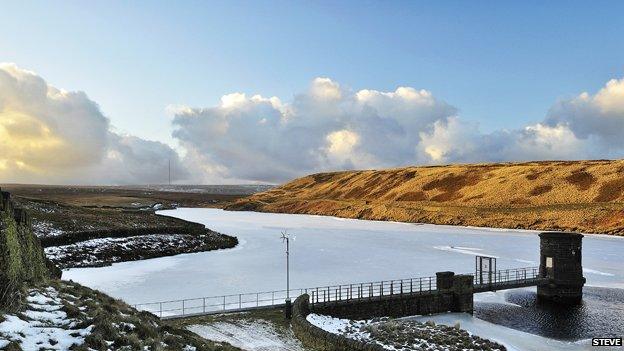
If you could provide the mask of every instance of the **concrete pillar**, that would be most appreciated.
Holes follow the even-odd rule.
[[[285,317],[287,320],[290,320],[292,316],[292,304],[290,299],[286,299],[285,301],[285,305],[284,309]]]
[[[577,304],[581,302],[582,298],[582,289],[585,282],[582,269],[582,241],[583,235],[577,233],[555,232],[545,232],[540,234],[540,264],[539,275],[541,279],[537,287],[538,299],[543,300],[552,301],[565,304]]]
[[[436,287],[438,291],[452,290],[453,286],[454,276],[454,272],[446,271],[444,272],[437,272],[436,275]]]
[[[461,274],[463,275],[455,275],[453,281],[453,294],[454,304],[452,311],[457,312],[473,313],[474,278],[473,275]]]

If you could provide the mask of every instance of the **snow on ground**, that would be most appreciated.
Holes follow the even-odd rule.
[[[33,231],[36,236],[41,238],[44,237],[49,237],[58,236],[66,233],[62,230],[54,228],[54,225],[50,222],[44,221],[40,221],[33,223]]]
[[[218,322],[207,325],[190,325],[187,329],[206,339],[221,342],[227,342],[234,346],[250,351],[304,351],[303,347],[290,330],[286,333],[277,331],[275,327],[267,321],[259,320],[250,321],[244,320],[233,322]]]
[[[153,251],[163,251],[166,249],[174,249],[187,248],[201,246],[204,240],[204,236],[198,236],[186,234],[151,234],[138,236],[115,238],[110,237],[93,239],[80,242],[74,244],[48,247],[44,249],[47,257],[55,263],[59,264],[63,268],[71,263],[71,266],[81,267],[101,264],[105,262],[117,262],[123,260],[123,256],[138,252]]]
[[[335,318],[330,316],[317,314],[308,314],[306,318],[308,322],[328,332],[336,334],[346,334],[351,338],[364,341],[370,341],[370,333],[360,330],[365,326],[371,322],[364,320],[357,321],[346,319]]]
[[[383,318],[378,318],[371,320],[354,320],[335,318],[330,316],[315,314],[311,314],[306,317],[310,323],[328,332],[340,335],[367,343],[373,343],[381,346],[386,350],[396,351],[401,350],[442,350],[451,351],[504,350],[503,346],[477,336],[472,335],[467,332],[456,327],[451,327],[430,322],[424,323],[413,320],[407,320]]]
[[[73,345],[80,345],[84,343],[84,339],[91,331],[93,327],[79,328],[77,320],[68,317],[62,309],[63,305],[56,290],[51,288],[40,290],[31,290],[27,299],[27,307],[23,312],[13,315],[8,314],[3,316],[4,320],[0,325],[0,348],[6,347],[11,342],[17,342],[23,350],[66,350]]]
[[[460,324],[461,328],[466,330],[470,333],[495,341],[504,345],[508,351],[541,351],[545,350],[558,351],[563,351],[594,350],[589,340],[585,340],[574,342],[557,340],[536,335],[495,324],[470,316],[472,315],[461,313],[448,313],[429,316],[411,317],[402,318],[401,320],[413,320],[422,322],[431,321],[439,324],[452,325]],[[603,347],[602,350],[615,350],[617,349]]]

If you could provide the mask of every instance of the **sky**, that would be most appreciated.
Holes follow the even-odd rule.
[[[311,172],[345,169],[390,167],[414,164],[584,158],[621,158],[624,153],[618,130],[624,129],[623,97],[624,83],[624,3],[617,1],[486,2],[442,1],[133,1],[3,1],[0,16],[0,62],[5,62],[6,80],[0,87],[0,145],[6,150],[0,154],[0,182],[111,183],[164,182],[163,159],[174,159],[177,183],[281,182]],[[46,93],[35,102],[23,83],[36,78],[45,88],[69,93],[62,102]],[[60,161],[42,160],[53,151],[64,154]],[[85,129],[71,133],[63,129],[79,126]]]

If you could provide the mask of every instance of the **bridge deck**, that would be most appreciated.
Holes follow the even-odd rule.
[[[286,297],[293,299],[305,293],[310,295],[310,303],[317,303],[344,301],[351,301],[376,297],[397,296],[433,292],[437,290],[437,280],[436,276],[424,277],[385,281],[349,284],[309,288],[239,294],[215,296],[137,304],[135,308],[151,312],[162,318],[178,318],[219,313],[229,313],[261,309],[270,309],[282,306]],[[486,275],[480,273],[474,280],[474,293],[534,286],[540,281],[537,267],[528,267],[490,272]]]
[[[490,284],[484,284],[474,285],[473,289],[474,293],[478,293],[492,291],[511,289],[533,286],[535,286],[542,280],[539,278],[531,278],[531,279],[509,280],[511,281],[498,282]]]

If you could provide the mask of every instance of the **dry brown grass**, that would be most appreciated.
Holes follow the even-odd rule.
[[[398,168],[387,170],[352,171],[316,174],[296,179],[280,187],[239,200],[227,209],[249,209],[258,211],[331,215],[344,217],[429,223],[551,230],[571,230],[594,233],[624,234],[624,160],[601,160],[597,161],[553,161],[518,163],[461,165]]]

